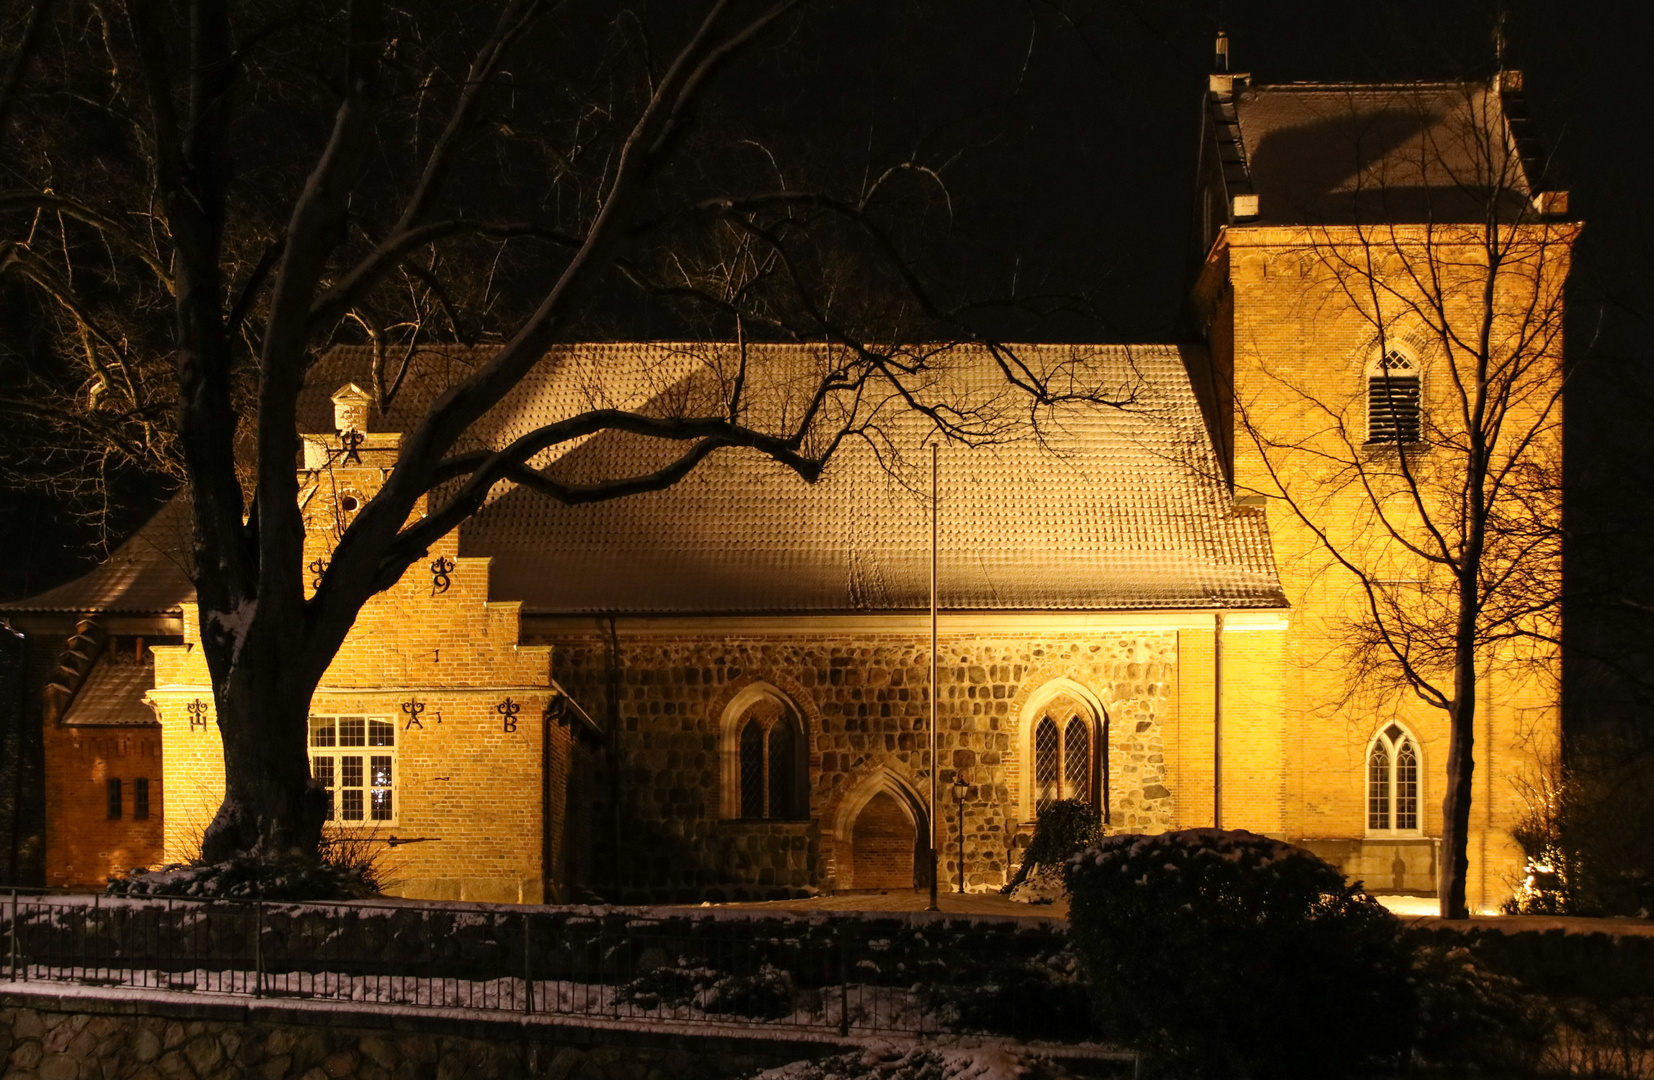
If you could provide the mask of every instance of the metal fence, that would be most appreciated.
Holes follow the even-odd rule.
[[[1038,1010],[1035,1022],[1049,1021],[1050,1001],[1029,999],[1025,973],[1041,964],[1055,972],[1060,990],[1062,933],[1048,927],[918,920],[752,916],[590,908],[439,906],[428,904],[235,902],[20,895],[14,892],[3,901],[4,976],[13,981],[55,981],[248,996],[552,1014],[639,1022],[716,1023],[867,1034],[984,1030],[1016,1020],[1017,1010]]]

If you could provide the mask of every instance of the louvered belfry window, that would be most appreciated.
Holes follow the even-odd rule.
[[[1422,432],[1420,372],[1414,361],[1399,350],[1391,349],[1382,355],[1371,367],[1368,374],[1368,424],[1367,443],[1372,444],[1409,444],[1421,441]]]

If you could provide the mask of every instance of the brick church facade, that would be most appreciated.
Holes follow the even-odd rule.
[[[1012,347],[1034,369],[1081,369],[1128,406],[1066,405],[1034,432],[939,451],[937,760],[929,760],[929,431],[916,415],[891,414],[873,444],[848,441],[813,485],[753,453],[722,450],[671,490],[576,508],[507,488],[369,605],[313,699],[312,774],[331,790],[336,824],[396,843],[387,859],[406,896],[513,901],[757,898],[820,890],[908,888],[926,881],[925,837],[936,829],[941,885],[987,891],[1008,880],[1040,806],[1064,796],[1091,800],[1114,832],[1237,826],[1307,844],[1377,890],[1434,892],[1448,733],[1439,709],[1345,685],[1335,632],[1351,601],[1311,530],[1267,496],[1270,464],[1241,431],[1275,405],[1291,435],[1293,384],[1365,394],[1374,342],[1356,310],[1328,306],[1326,276],[1305,252],[1349,240],[1336,198],[1310,215],[1298,189],[1338,193],[1341,174],[1321,161],[1334,115],[1414,119],[1374,160],[1429,144],[1465,101],[1491,104],[1513,149],[1522,139],[1509,72],[1491,87],[1249,87],[1242,76],[1213,76],[1201,185],[1204,262],[1193,294],[1204,340],[1187,344]],[[187,571],[186,508],[176,499],[102,567],[45,595],[0,606],[29,644],[24,721],[44,730],[47,884],[85,887],[132,866],[188,858],[222,791],[222,762]],[[403,392],[383,414],[358,390],[366,353],[337,348],[313,371],[303,411],[308,562],[321,566],[340,527],[374,491],[423,405],[472,362],[469,350],[430,348],[416,356]],[[1472,906],[1496,905],[1521,867],[1510,832],[1524,810],[1519,785],[1558,737],[1558,692],[1539,665],[1487,676],[1470,850]],[[734,345],[653,343],[560,346],[484,423],[477,445],[496,444],[600,402],[636,409],[681,391]],[[637,473],[661,454],[648,439],[606,433],[535,464],[571,479]],[[956,347],[944,376],[964,399],[995,401],[997,372],[985,349]],[[755,371],[811,371],[813,346],[747,346]],[[1432,409],[1438,388],[1427,371],[1411,409]],[[1516,197],[1539,202],[1537,175],[1523,174]],[[1560,290],[1565,267],[1537,278],[1536,290]],[[1557,219],[1521,227],[1573,234]],[[1405,259],[1381,271],[1405,279]]]

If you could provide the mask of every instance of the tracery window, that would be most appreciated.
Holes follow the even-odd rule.
[[[808,795],[806,787],[807,761],[806,745],[799,721],[792,711],[773,701],[764,701],[749,710],[739,729],[739,816],[743,818],[771,818],[798,819],[808,816]]]
[[[1374,737],[1370,745],[1367,760],[1367,826],[1369,832],[1407,833],[1419,831],[1420,768],[1418,747],[1414,738],[1397,724],[1391,723]]]
[[[390,823],[395,821],[395,789],[396,769],[395,724],[391,719],[360,716],[311,716],[310,721],[311,776],[328,792],[327,820],[347,823],[358,822]]]
[[[1075,711],[1059,721],[1061,714],[1048,711],[1037,720],[1034,736],[1035,813],[1042,812],[1054,802],[1063,799],[1078,799],[1089,803],[1094,799],[1092,738],[1088,720]]]
[[[1410,444],[1422,441],[1421,383],[1419,365],[1400,349],[1391,348],[1370,363],[1367,376],[1367,444]]]

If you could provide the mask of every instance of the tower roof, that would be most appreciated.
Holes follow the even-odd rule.
[[[1210,183],[1221,175],[1229,224],[1261,225],[1473,222],[1485,220],[1490,195],[1497,192],[1504,213],[1513,218],[1532,208],[1565,213],[1565,201],[1533,199],[1543,186],[1543,159],[1530,130],[1518,72],[1506,71],[1489,83],[1320,84],[1254,85],[1246,75],[1213,75],[1208,93]]]

